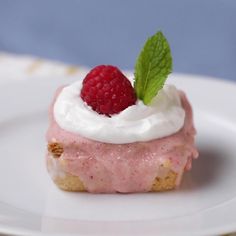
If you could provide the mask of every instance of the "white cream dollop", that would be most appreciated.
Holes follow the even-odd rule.
[[[80,93],[82,86],[82,81],[78,81],[62,89],[54,105],[54,116],[56,121],[61,128],[92,140],[108,143],[119,144],[147,141],[168,136],[175,133],[181,129],[184,124],[185,112],[181,105],[180,97],[177,89],[172,85],[166,85],[162,88],[149,106],[144,105],[142,101],[137,101],[136,105],[130,106],[118,114],[112,116],[111,118],[97,113],[87,106],[80,97]]]

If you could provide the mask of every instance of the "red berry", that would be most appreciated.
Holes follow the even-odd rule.
[[[118,113],[122,111],[128,107],[135,104],[136,100],[136,96],[133,88],[130,82],[120,70],[116,67],[109,65],[100,65],[91,70],[86,76],[83,82],[83,86],[81,92],[81,98],[99,114],[104,114],[108,116]]]

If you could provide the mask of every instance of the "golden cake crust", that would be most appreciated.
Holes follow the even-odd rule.
[[[154,181],[152,186],[151,191],[155,192],[162,191],[170,190],[175,188],[176,184],[177,177],[177,173],[176,173],[171,170],[170,170],[167,175],[163,178],[156,177]]]
[[[65,176],[62,177],[58,176],[57,177],[53,179],[54,183],[61,189],[67,191],[81,192],[86,191],[83,184],[79,178],[79,177],[71,175],[72,174],[66,173]]]
[[[64,150],[63,151],[63,146],[59,143],[55,142],[53,143],[49,143],[47,147],[48,151],[51,155],[53,155],[54,158],[58,158],[62,155]]]

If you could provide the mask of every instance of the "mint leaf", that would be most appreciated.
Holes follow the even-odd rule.
[[[156,96],[158,92],[163,86],[166,80],[168,75],[172,72],[172,58],[170,48],[168,42],[160,30],[154,35],[147,40],[136,62],[134,75],[135,75],[134,87],[136,92],[137,97],[141,100],[147,105],[151,102],[152,98]]]

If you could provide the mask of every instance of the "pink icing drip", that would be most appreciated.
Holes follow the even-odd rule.
[[[63,144],[64,148],[64,152],[62,158],[67,161],[66,171],[73,175],[79,176],[82,181],[89,192],[144,192],[149,191],[156,176],[160,176],[164,175],[162,165],[166,166],[168,162],[168,167],[177,173],[182,173],[183,169],[190,170],[191,168],[192,159],[198,157],[198,152],[194,145],[194,137],[196,133],[193,123],[192,109],[184,93],[180,91],[182,105],[186,113],[184,125],[180,131],[170,136],[146,142],[139,142],[127,144],[111,144],[94,141],[83,137],[79,135],[65,130],[59,127],[53,116],[53,106],[57,96],[60,92],[62,88],[57,90],[53,103],[49,111],[50,125],[47,134],[47,142],[58,142]],[[181,178],[180,176],[176,184],[179,185]]]

